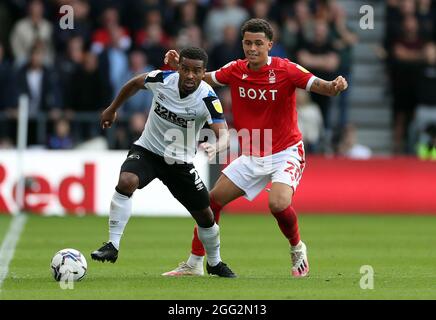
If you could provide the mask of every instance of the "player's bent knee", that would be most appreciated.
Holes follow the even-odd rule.
[[[139,180],[138,176],[132,173],[124,172],[120,175],[117,187],[119,190],[126,194],[131,194],[138,188],[139,184]]]
[[[291,205],[291,199],[285,198],[278,198],[276,199],[270,199],[269,202],[269,208],[272,213],[278,213],[284,211],[287,207]]]

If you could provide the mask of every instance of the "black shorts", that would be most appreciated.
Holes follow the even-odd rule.
[[[156,178],[160,179],[167,187],[175,198],[190,212],[195,211],[202,210],[210,206],[209,194],[205,184],[201,180],[193,164],[187,163],[178,163],[170,164],[166,163],[164,157],[158,155],[144,148],[137,145],[132,145],[126,159],[121,167],[121,172],[128,172],[133,173],[139,177],[139,189],[143,188]]]

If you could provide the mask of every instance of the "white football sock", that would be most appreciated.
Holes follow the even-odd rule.
[[[204,247],[207,255],[207,261],[210,266],[215,266],[221,261],[220,252],[220,246],[219,227],[215,222],[212,227],[206,228],[198,227],[198,236]]]
[[[199,256],[191,253],[187,261],[187,264],[192,267],[203,266],[204,256]]]
[[[132,199],[115,191],[111,201],[109,219],[109,240],[114,246],[119,251],[120,241],[122,236],[126,225],[130,217],[132,209]]]

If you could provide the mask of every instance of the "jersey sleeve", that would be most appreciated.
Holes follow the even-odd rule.
[[[176,71],[169,71],[155,70],[150,72],[149,72],[145,78],[144,85],[145,88],[153,91],[158,85],[163,83],[165,78],[169,75],[175,72]]]
[[[216,95],[211,91],[207,97],[203,98],[203,100],[207,110],[206,118],[207,122],[209,125],[215,123],[224,122],[225,120],[222,106],[220,101]]]
[[[310,89],[313,83],[316,78],[311,72],[307,70],[303,67],[298,64],[288,61],[288,69],[290,80],[293,85],[298,88],[305,89],[306,91],[310,91]]]
[[[230,79],[233,69],[236,65],[236,61],[232,61],[227,64],[219,69],[219,70],[211,72],[211,76],[214,82],[219,85],[223,86],[227,85],[230,81]]]

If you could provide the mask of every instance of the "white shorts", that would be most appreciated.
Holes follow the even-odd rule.
[[[251,201],[263,190],[270,181],[283,183],[290,186],[295,192],[301,178],[305,165],[305,155],[303,141],[300,142],[280,152],[264,157],[258,157],[242,155],[229,164],[222,172],[226,176],[237,186],[245,192],[245,198]]]

